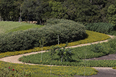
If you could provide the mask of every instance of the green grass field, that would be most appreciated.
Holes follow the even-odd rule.
[[[32,28],[39,28],[43,26],[43,25],[30,24],[28,23],[19,22],[5,21],[0,21],[0,34],[5,33],[17,31],[22,30],[26,30]]]

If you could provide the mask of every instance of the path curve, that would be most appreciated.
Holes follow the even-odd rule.
[[[38,52],[33,52],[19,55],[11,56],[6,57],[2,58],[0,58],[0,62],[1,61],[7,62],[14,63],[24,64],[24,63],[18,60],[20,57],[29,55],[34,54],[46,52],[48,51],[40,51]],[[99,71],[98,74],[99,75],[102,71],[103,73],[103,70],[107,72],[104,73],[108,72],[108,71],[112,71],[111,73],[116,73],[116,69],[115,72],[114,71],[115,70],[110,67],[92,67]],[[106,42],[108,42],[108,40],[103,40],[105,41],[92,42],[94,43],[80,44],[80,45],[65,47],[68,48],[73,48],[78,47],[85,46],[93,44],[101,43]],[[101,77],[101,76],[93,75],[91,76],[85,76],[88,77]],[[25,64],[32,65],[39,65],[37,64],[25,63]],[[114,36],[108,35],[112,38],[116,37]],[[84,77],[82,76],[74,76],[77,77]],[[115,77],[113,76],[108,76],[111,77]],[[103,74],[105,75],[107,74]],[[103,77],[104,76],[102,76],[102,77]],[[106,77],[107,76],[105,76],[105,77]]]

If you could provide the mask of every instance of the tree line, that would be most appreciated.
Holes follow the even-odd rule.
[[[51,18],[68,19],[72,20],[77,21],[84,24],[88,23],[99,22],[109,22],[115,25],[116,23],[116,13],[116,0],[0,0],[0,18],[5,21],[18,21],[20,18],[21,16],[22,21],[35,21],[35,20],[40,24],[44,23],[47,19]]]

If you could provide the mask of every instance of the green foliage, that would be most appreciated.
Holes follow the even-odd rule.
[[[24,62],[24,61],[28,63],[28,62],[30,58],[31,63],[40,64],[50,64],[52,63],[54,65],[60,65],[75,66],[85,66],[83,58],[84,60],[86,55],[86,59],[93,58],[95,58],[110,54],[114,53],[116,53],[112,51],[115,51],[115,47],[116,47],[114,43],[116,43],[116,40],[115,42],[116,38],[115,40],[112,40],[112,42],[110,41],[106,43],[98,44],[94,45],[86,46],[81,47],[73,48],[71,50],[73,54],[71,57],[72,57],[71,60],[72,61],[66,62],[68,61],[61,62],[62,54],[64,58],[65,60],[66,58],[66,56],[65,58],[63,53],[58,54],[60,55],[55,54],[53,55],[54,57],[55,58],[51,59],[51,55],[47,55],[51,53],[52,52],[47,52],[43,53],[43,61],[41,62],[37,59],[35,58],[40,58],[41,56],[41,54],[40,53],[32,55],[26,56],[19,59]],[[99,64],[94,65],[91,60],[89,61],[87,61],[87,66],[100,66],[102,66],[100,65],[102,64],[99,65]],[[112,66],[116,65],[116,64],[112,64],[114,65],[108,63],[107,65],[106,64],[106,63],[103,64],[105,65],[101,65],[104,66]],[[96,61],[97,64],[97,62],[99,63],[103,62],[105,61]],[[114,46],[112,47],[108,46],[110,45]],[[106,60],[107,62],[109,61],[107,60]],[[58,57],[61,56],[60,58]]]
[[[85,66],[83,58],[84,60],[86,55],[86,59],[93,58],[95,58],[110,54],[114,54],[116,49],[116,40],[114,37],[114,39],[109,41],[105,43],[99,44],[100,43],[93,45],[80,47],[74,48],[71,49],[73,54],[71,57],[72,57],[72,60],[69,62],[66,61],[62,62],[61,61],[61,57],[59,59],[59,55],[60,56],[62,56],[62,52],[60,55],[55,54],[53,55],[54,57],[55,58],[51,59],[51,55],[47,55],[51,53],[52,52],[47,52],[43,53],[43,60],[41,63],[38,59],[38,62],[36,58],[41,57],[41,54],[40,53],[38,54],[31,55],[20,58],[20,60],[24,62],[24,61],[28,63],[28,62],[30,58],[31,63],[40,64],[50,64],[52,63],[54,65],[60,65],[75,66]],[[113,61],[108,60],[104,60],[96,61],[90,60],[86,62],[87,66],[99,66],[97,67],[101,66],[106,66],[104,67],[109,66],[107,67],[111,66],[115,66],[116,64],[115,60]],[[111,63],[107,62],[109,61],[113,63]],[[102,64],[103,61],[103,65]],[[63,55],[64,57],[64,54]],[[94,64],[95,63],[97,64]]]
[[[86,30],[87,35],[88,33],[88,38],[82,40],[71,42],[68,43],[68,46],[72,46],[82,44],[89,43],[97,41],[105,40],[110,38],[108,35],[96,32]],[[32,52],[41,51],[41,48],[39,47],[35,47],[35,48],[27,50],[16,51],[14,52],[15,51],[2,53],[1,51],[0,58],[1,58],[9,56],[17,55],[22,54],[28,53]],[[49,46],[45,46],[44,45],[43,50],[47,50],[51,48]],[[62,47],[63,46],[65,46],[64,42],[63,44],[58,44]],[[1,34],[0,38],[2,38],[6,36],[2,35]],[[57,46],[56,44],[55,46]],[[40,39],[41,39],[41,38],[40,37]],[[38,43],[38,42],[37,41],[37,43]],[[77,53],[77,55],[78,55],[78,54]]]
[[[58,46],[52,46],[52,48],[51,46],[49,50],[50,52],[51,57],[53,60],[54,54],[57,52],[55,51],[61,47]]]
[[[9,67],[9,65],[13,67],[19,71],[17,72],[22,72],[25,67],[25,72],[30,72],[33,74],[30,76],[35,77],[59,77],[59,75],[63,77],[68,77],[66,76],[70,77],[76,75],[84,75],[84,69],[85,71],[85,75],[89,76],[87,75],[93,75],[97,74],[97,70],[94,69],[89,67],[70,66],[69,67],[61,66],[51,66],[53,67],[49,66],[37,65],[31,65],[17,64],[6,62],[1,62],[0,60],[0,68],[5,67]],[[51,74],[50,72],[51,69]]]
[[[65,49],[65,48],[68,44],[67,42],[66,45],[62,48],[64,49],[58,49],[57,51],[57,55],[61,58],[61,62],[65,61],[69,62],[68,61],[70,62],[72,59],[72,53],[70,49]]]
[[[0,68],[0,77],[31,77],[32,75],[31,76],[32,73],[31,72],[27,72],[21,71],[23,72],[18,72],[18,70],[16,69],[11,68],[13,67],[4,67]]]
[[[93,45],[92,43],[91,47],[91,51],[98,53],[103,52],[105,48],[99,43],[100,44],[98,44]]]
[[[98,32],[103,33],[108,33],[112,31],[113,29],[113,25],[109,23],[104,23],[100,22],[102,23],[90,23],[86,25],[86,29],[89,30]]]
[[[109,41],[110,53],[115,54],[116,52],[116,42],[113,41],[116,41],[116,38],[114,38],[114,39]]]
[[[49,5],[51,8],[52,9],[51,14],[52,18],[67,18],[69,16],[66,16],[66,11],[67,11],[65,7],[64,8],[61,2],[51,1],[49,1]]]
[[[68,62],[69,60],[69,63],[72,59],[71,55],[72,57],[72,53],[70,49],[66,49],[62,48],[64,49],[60,49],[57,51],[57,55],[61,58],[61,62],[67,61]]]
[[[72,56],[71,58],[72,54],[72,53],[70,49],[65,49],[65,48],[68,44],[67,42],[65,46],[61,48],[58,46],[51,47],[49,51],[50,51],[50,54],[53,61],[54,58],[52,57],[54,57],[56,53],[58,53],[56,54],[60,57],[61,61],[61,62],[66,61],[67,61],[67,62],[72,60]],[[63,49],[62,50],[62,48],[63,48]]]
[[[69,20],[63,20],[63,22],[59,24],[53,25],[51,27],[47,26],[40,28],[29,29],[24,31],[19,31],[12,33],[5,34],[4,36],[1,36],[0,43],[0,51],[4,52],[9,51],[14,51],[25,50],[30,49],[34,47],[39,47],[40,45],[39,41],[44,37],[44,41],[47,43],[44,45],[53,45],[57,44],[57,37],[59,34],[60,42],[61,43],[63,43],[69,41],[69,42],[73,41],[77,40],[76,41],[87,37],[87,34],[86,34],[84,26],[73,21]],[[68,22],[67,24],[64,22]]]
[[[9,0],[11,1],[5,0],[1,0],[0,3],[0,12],[1,20],[2,20],[18,21],[19,19],[20,13],[21,15],[22,20],[34,20],[38,21],[39,24],[44,24],[45,21],[50,18],[61,18],[68,19],[80,22],[84,24],[98,22],[108,22],[116,24],[115,23],[115,14],[110,14],[113,13],[115,11],[115,7],[116,0],[96,0],[98,1],[91,0],[87,0],[83,1],[79,0],[47,0],[27,0],[29,1],[23,0]],[[4,8],[5,6],[5,10]],[[108,10],[110,11],[107,11]]]
[[[116,13],[115,15],[116,11],[116,5],[113,4],[109,6],[107,11],[108,13],[107,12],[107,17],[109,21],[109,23],[114,24],[112,25],[116,26],[116,21],[115,23],[116,19],[115,20],[116,16]]]

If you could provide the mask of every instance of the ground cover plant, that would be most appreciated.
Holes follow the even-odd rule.
[[[67,67],[63,66],[65,67],[61,66],[48,66],[36,65],[32,65],[18,64],[11,63],[3,62],[0,61],[0,68],[4,67],[8,67],[9,69],[9,65],[11,67],[13,67],[13,69],[18,71],[19,72],[23,72],[23,71],[27,72],[31,72],[31,77],[37,76],[38,75],[42,77],[44,76],[51,77],[56,77],[61,76],[64,77],[62,76],[66,77],[64,76],[68,77],[66,76],[80,75],[84,75],[84,71],[85,71],[85,75],[92,75],[97,74],[97,71],[94,69],[89,67],[85,67],[71,66]]]
[[[21,71],[23,72],[18,72],[18,70],[14,69],[13,68],[9,66],[10,67],[1,67],[0,70],[0,77],[32,77],[31,74],[31,72],[27,72]]]

